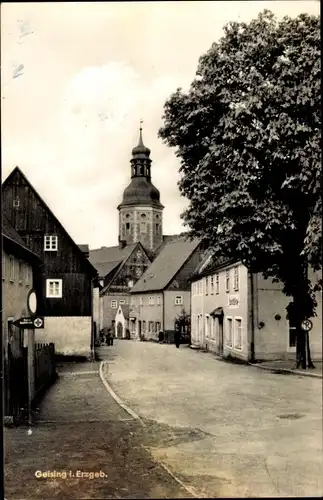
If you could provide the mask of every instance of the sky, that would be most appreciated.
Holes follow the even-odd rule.
[[[1,63],[2,181],[18,165],[78,245],[88,243],[91,249],[118,244],[118,205],[121,201],[124,188],[129,184],[131,150],[138,143],[140,119],[143,119],[143,137],[145,145],[151,149],[152,167],[152,182],[160,190],[164,211],[164,234],[174,234],[183,231],[180,215],[188,203],[180,194],[177,186],[179,162],[173,149],[167,147],[158,137],[158,131],[162,124],[163,106],[168,97],[179,87],[187,89],[194,78],[199,58],[223,35],[223,26],[230,21],[250,21],[267,7],[279,17],[286,15],[294,17],[303,12],[319,14],[320,2],[310,0],[306,1],[237,1],[115,2],[1,3]]]

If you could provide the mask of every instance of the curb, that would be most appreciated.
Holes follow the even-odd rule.
[[[313,378],[318,378],[322,380],[323,376],[318,374],[313,373],[309,373],[298,370],[296,370],[285,368],[277,368],[265,366],[261,366],[260,364],[248,363],[250,366],[264,370],[270,371],[274,373],[278,371],[281,373],[290,374],[290,373],[295,375]]]
[[[133,419],[138,420],[139,420],[143,427],[145,427],[145,424],[139,416],[139,415],[134,412],[131,408],[124,403],[121,399],[113,390],[109,384],[106,380],[103,373],[103,368],[104,366],[108,366],[108,362],[104,361],[100,362],[99,373],[102,382],[106,389],[112,397],[128,414],[132,416]]]
[[[103,361],[100,363],[99,374],[102,382],[109,393],[116,402],[129,414],[136,420],[139,420],[143,427],[146,427],[146,425],[138,415],[120,399],[117,395],[113,390],[106,380],[103,374],[103,367],[109,364],[107,361]],[[163,463],[155,460],[147,447],[143,445],[141,445],[143,449],[148,452],[154,462],[161,466],[168,474],[194,498],[200,498],[200,495],[197,495],[194,489],[189,486],[186,486],[180,479],[176,477],[168,467]]]

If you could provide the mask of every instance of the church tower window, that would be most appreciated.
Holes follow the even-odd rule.
[[[147,228],[146,223],[147,222],[141,222],[140,227],[140,232],[142,233],[146,233]]]

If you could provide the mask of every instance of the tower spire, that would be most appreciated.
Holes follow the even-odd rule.
[[[139,143],[138,145],[140,146],[144,146],[142,136],[142,127],[143,121],[144,120],[140,119],[140,130]]]

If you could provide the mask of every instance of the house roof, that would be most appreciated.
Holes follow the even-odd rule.
[[[238,262],[236,259],[218,258],[215,259],[212,255],[212,251],[207,251],[203,259],[199,264],[192,274],[191,278],[191,282],[201,279],[203,277],[208,276],[230,265],[236,264]]]
[[[87,244],[79,244],[78,246],[83,253],[87,256],[89,255],[89,245]]]
[[[29,256],[34,258],[39,259],[39,256],[37,255],[28,248],[23,240],[10,223],[7,218],[3,215],[2,216],[2,233],[3,237],[16,245],[18,245],[25,253],[27,252]]]
[[[189,241],[185,236],[182,237],[165,244],[165,245],[152,263],[131,290],[131,293],[154,291],[166,289],[165,288],[182,267],[200,243],[200,240]]]
[[[95,264],[95,268],[97,269],[99,277],[102,278],[103,278],[109,274],[117,267],[121,264],[122,261],[117,261],[115,262],[111,262],[101,263]]]
[[[17,165],[13,170],[8,176],[3,183],[3,185],[7,184],[13,176],[17,173],[19,173],[35,195],[45,208],[56,221],[57,223],[65,233],[70,240],[78,250],[80,254],[85,261],[86,265],[93,277],[97,276],[96,270],[90,262],[89,260],[84,254],[80,248],[74,241],[70,235],[61,223],[54,214],[47,204],[42,198],[34,187],[30,182],[25,175]]]
[[[116,262],[117,263],[122,261],[126,258],[129,257],[131,253],[137,244],[138,243],[134,243],[125,246],[123,249],[118,246],[106,247],[105,246],[98,249],[90,250],[90,254],[89,259],[92,264],[96,267],[97,264],[110,263]]]

